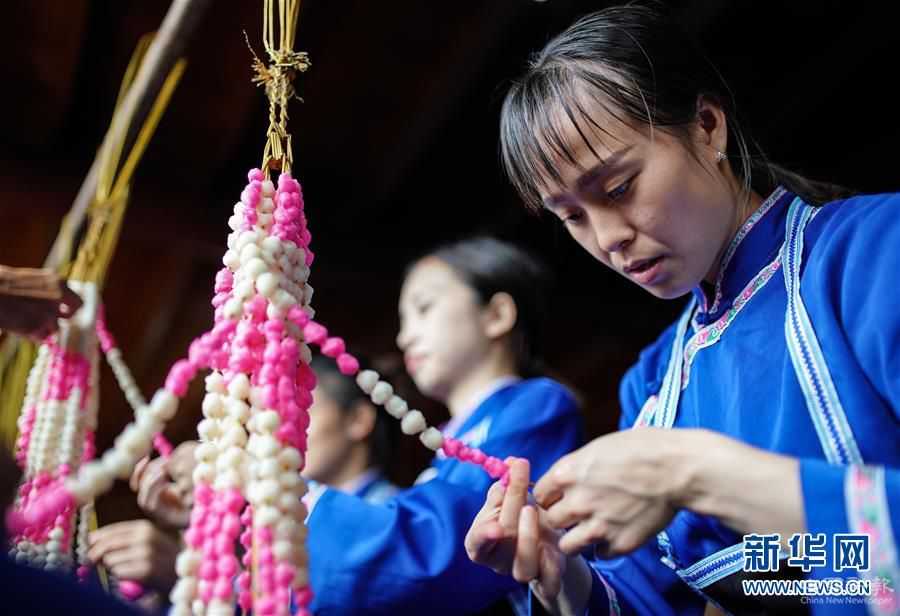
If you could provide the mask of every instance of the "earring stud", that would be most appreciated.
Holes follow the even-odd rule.
[[[723,161],[727,158],[727,156],[724,152],[717,150],[716,151],[716,163],[719,163]]]

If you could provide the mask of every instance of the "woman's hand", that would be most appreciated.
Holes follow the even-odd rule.
[[[527,460],[509,458],[507,462],[510,469],[510,480],[506,489],[498,482],[491,487],[484,506],[476,517],[465,539],[466,550],[471,560],[524,583],[535,581],[540,588],[541,593],[548,597],[554,597],[560,592],[561,578],[565,571],[566,559],[556,546],[558,538],[557,533],[545,523],[541,525],[541,516],[534,504],[528,505],[529,464]]]
[[[603,556],[619,555],[634,550],[667,525],[674,515],[687,481],[681,460],[683,440],[680,431],[651,428],[641,428],[614,433],[600,438],[557,461],[533,489],[536,500],[546,511],[548,522],[556,529],[570,529],[560,538],[559,547],[564,553],[572,554],[593,543]]]
[[[193,488],[192,473],[195,466],[193,454],[197,443],[193,441],[187,441],[176,447],[168,458],[142,459],[137,463],[130,480],[130,487],[136,492],[139,506],[159,523],[169,528],[180,529],[187,527],[193,500]]]
[[[579,557],[568,557],[558,549],[559,534],[548,525],[544,512],[528,501],[529,465],[527,460],[509,458],[510,480],[506,489],[498,482],[491,487],[484,506],[476,517],[465,539],[465,546],[470,559],[499,573],[509,575],[521,583],[529,583],[536,596],[552,614],[581,614],[590,594],[592,580],[586,562]]]
[[[108,525],[98,529],[90,534],[88,556],[91,561],[97,564],[102,564],[117,578],[136,582],[147,588],[167,594],[176,582],[175,562],[180,549],[179,542],[147,520],[132,520]]]
[[[554,528],[569,529],[560,541],[559,548],[566,553],[573,553],[591,544],[603,556],[617,556],[632,551],[667,526],[678,509],[688,509],[700,514],[713,516],[738,533],[778,533],[785,537],[806,531],[798,460],[758,449],[718,433],[700,429],[681,429],[637,428],[606,435],[557,461],[533,489],[538,504],[547,509],[547,519]]]
[[[23,268],[12,268],[0,266],[0,330],[7,330],[40,341],[56,331],[58,327],[58,319],[71,317],[82,305],[82,299],[64,283],[53,271]]]

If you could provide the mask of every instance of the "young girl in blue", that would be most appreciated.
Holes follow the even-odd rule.
[[[543,268],[520,249],[495,239],[475,238],[443,247],[414,263],[405,278],[399,302],[401,330],[396,338],[409,372],[420,392],[445,404],[453,417],[442,432],[496,457],[521,456],[540,472],[581,444],[580,416],[571,393],[549,378],[534,378],[535,349],[547,295]],[[492,481],[481,468],[438,455],[415,485],[378,506],[334,489],[315,497],[307,523],[311,586],[315,594],[312,610],[317,614],[465,614],[475,612],[522,588],[517,583],[468,560],[463,541]]]
[[[502,159],[513,182],[528,203],[558,216],[575,240],[596,259],[661,299],[690,296],[682,316],[645,350],[621,383],[622,428],[561,459],[539,480],[529,501],[527,464],[514,464],[509,488],[493,487],[466,540],[470,557],[520,581],[531,581],[535,604],[556,614],[702,614],[705,610],[737,613],[900,614],[900,570],[897,539],[900,527],[900,317],[895,303],[900,282],[900,195],[849,196],[833,186],[810,181],[765,162],[739,129],[729,91],[716,71],[671,22],[651,8],[630,5],[588,15],[549,43],[507,95],[501,118]],[[755,597],[745,593],[742,581],[761,577],[871,582],[871,594],[862,600],[843,597]],[[835,541],[841,534],[868,535],[868,568],[843,560]],[[779,571],[757,572],[745,553],[776,533],[782,543],[773,560]],[[791,546],[791,537],[811,532],[811,543]],[[575,555],[588,547],[589,559]]]

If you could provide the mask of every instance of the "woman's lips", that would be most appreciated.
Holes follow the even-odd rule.
[[[413,374],[421,365],[424,357],[420,355],[416,356],[410,356],[405,358],[404,361],[406,369],[409,374]]]
[[[648,285],[652,284],[661,272],[664,258],[660,256],[636,262],[626,268],[626,274],[638,283],[644,285]]]

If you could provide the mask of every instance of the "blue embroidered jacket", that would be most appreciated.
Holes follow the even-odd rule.
[[[763,449],[798,458],[808,531],[827,535],[827,563],[812,570],[812,579],[861,577],[872,582],[874,602],[814,601],[809,605],[815,615],[900,613],[900,571],[897,539],[900,535],[900,268],[900,195],[860,196],[813,209],[798,205],[813,213],[796,252],[800,299],[812,327],[802,329],[800,317],[787,320],[788,294],[786,287],[786,222],[795,196],[780,190],[771,196],[738,234],[725,256],[714,292],[709,299],[699,288],[694,291],[695,312],[682,342],[684,387],[677,405],[673,428],[708,428]],[[596,575],[588,613],[702,614],[706,601],[703,588],[742,569],[741,538],[714,519],[681,510],[666,530],[671,552],[667,555],[656,537],[628,557],[590,562]],[[622,429],[631,428],[648,399],[660,392],[677,335],[673,324],[643,354],[621,383]],[[840,533],[870,534],[870,570],[862,572],[834,566],[833,536]],[[846,425],[807,402],[842,407]],[[831,460],[820,434],[842,444]],[[800,342],[818,341],[792,350],[787,342],[799,327]],[[831,384],[821,375],[829,371]]]

